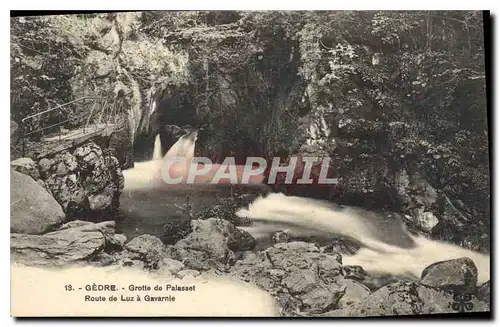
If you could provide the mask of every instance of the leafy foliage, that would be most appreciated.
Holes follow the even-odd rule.
[[[338,153],[343,147],[367,149],[358,156],[382,155],[393,169],[423,170],[427,178],[437,187],[467,203],[485,218],[488,211],[488,161],[483,37],[481,12],[342,12],[328,15],[318,13],[311,15],[310,20],[299,33],[302,64],[301,74],[308,82],[307,95],[313,107],[312,115],[325,116],[330,123],[330,153]]]
[[[80,59],[74,48],[67,44],[63,38],[57,37],[54,33],[54,26],[49,18],[21,17],[11,19],[11,50],[10,54],[11,68],[11,119],[19,123],[21,119],[31,113],[41,111],[49,107],[69,101],[72,95],[71,89],[68,82],[72,77]]]

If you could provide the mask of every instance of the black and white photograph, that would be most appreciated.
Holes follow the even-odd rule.
[[[438,318],[491,317],[490,270],[492,249],[491,210],[491,50],[490,11],[430,10],[146,10],[140,11],[10,12],[10,314],[14,317],[163,317],[356,318],[383,317]]]

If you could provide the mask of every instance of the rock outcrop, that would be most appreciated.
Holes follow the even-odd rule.
[[[341,254],[325,253],[326,247],[321,248],[311,243],[299,242],[277,243],[268,249],[256,253],[247,251],[243,257],[234,264],[231,274],[256,285],[272,294],[281,306],[281,316],[376,316],[409,315],[440,313],[457,313],[455,294],[463,289],[450,288],[450,283],[439,283],[431,286],[420,282],[413,282],[398,278],[389,278],[385,276],[370,276],[359,266],[342,266]],[[482,298],[472,296],[470,300],[473,306],[473,311],[489,311],[489,303]],[[424,271],[423,276],[432,277],[430,272],[436,266],[432,265]],[[448,270],[457,265],[463,259],[457,259]],[[450,271],[446,272],[442,271],[444,279],[447,272],[453,277],[454,272]],[[462,279],[468,280],[465,275]]]
[[[115,234],[115,221],[106,221],[99,223],[94,223],[86,221],[75,220],[64,224],[54,231],[46,233],[42,235],[31,235],[16,233],[11,233],[11,247],[12,261],[30,265],[51,267],[90,263],[101,265],[108,265],[117,262],[123,251],[126,240],[126,236],[119,234]]]
[[[477,288],[476,293],[477,298],[489,304],[490,304],[491,296],[491,290],[490,281],[488,281],[484,283]]]
[[[154,236],[146,234],[135,237],[126,244],[125,248],[131,253],[135,253],[139,256],[142,256],[153,250],[157,249],[164,248],[164,245],[161,240]]]
[[[467,258],[438,262],[423,270],[421,281],[410,281],[395,277],[372,276],[360,266],[342,265],[342,254],[336,252],[337,247],[297,241],[277,243],[261,251],[254,251],[255,241],[229,222],[221,219],[212,218],[204,220],[194,220],[190,222],[192,232],[174,245],[165,245],[158,237],[151,235],[140,235],[127,242],[126,237],[115,233],[115,223],[111,221],[96,223],[75,220],[64,224],[56,231],[40,235],[11,234],[11,260],[29,265],[54,267],[78,264],[103,266],[114,265],[125,268],[132,266],[160,276],[165,279],[176,278],[196,278],[200,275],[217,274],[247,282],[271,294],[279,305],[281,316],[349,316],[354,317],[377,316],[412,315],[440,313],[455,313],[461,310],[474,311],[489,311],[489,282],[476,289],[477,271],[473,262]]]
[[[471,259],[465,257],[463,258],[437,262],[424,269],[421,278],[420,283],[426,285],[440,288],[455,293],[475,293],[478,277],[478,271],[476,266]]]
[[[112,153],[118,160],[121,169],[127,169],[133,167],[133,143],[131,137],[130,127],[125,120],[118,129],[110,135],[108,143],[108,148]]]
[[[63,225],[59,228],[59,231],[77,228],[81,232],[101,232],[105,239],[105,246],[104,250],[109,253],[111,253],[122,250],[127,239],[126,235],[120,234],[115,234],[115,221],[106,221],[99,223],[94,223],[87,221],[74,220]],[[52,235],[50,233],[45,235]]]
[[[432,314],[443,313],[456,313],[462,309],[453,304],[458,302],[454,298],[453,294],[437,288],[431,287],[417,283],[407,282],[397,282],[381,288],[363,299],[360,303],[332,311],[324,314],[324,316],[337,316],[360,317],[383,316],[408,315]],[[472,311],[477,312],[489,311],[490,309],[488,304],[472,296],[469,301],[472,306]]]
[[[346,293],[346,286],[335,281],[343,279],[343,274],[341,264],[336,257],[329,254],[322,253],[319,247],[312,243],[298,242],[278,243],[264,251],[256,252],[246,252],[242,259],[237,261],[230,274],[237,276],[243,280],[257,285],[276,297],[282,309],[282,315],[318,314],[336,308],[339,301]],[[357,296],[350,294],[351,301]]]
[[[40,179],[40,176],[37,165],[31,158],[23,157],[15,160],[11,161],[10,166],[11,164],[11,168],[19,172],[32,177],[35,181]]]
[[[11,260],[25,264],[37,266],[47,266],[51,267],[68,265],[91,259],[99,253],[105,246],[105,237],[100,231],[86,231],[79,227],[75,227],[42,235],[11,234]]]
[[[91,217],[93,213],[99,213],[114,210],[119,206],[119,197],[123,189],[123,176],[117,159],[93,143],[90,142],[77,148],[72,152],[57,153],[54,157],[41,159],[38,164],[41,177],[55,198],[61,205],[68,216],[86,216]]]
[[[234,261],[234,252],[247,250],[255,247],[255,240],[246,232],[239,229],[229,222],[221,219],[211,218],[204,220],[191,220],[191,226],[192,232],[175,244],[173,248],[173,255],[175,259],[180,260],[189,268],[197,270],[222,269],[228,264]]]
[[[10,201],[11,221],[11,233],[36,234],[42,234],[53,230],[64,222],[66,218],[62,208],[56,200],[38,183],[34,181],[32,177],[18,172],[11,169],[10,177],[11,181],[11,197]]]
[[[256,243],[252,236],[249,233],[238,228],[228,221],[216,218],[211,218],[203,220],[198,219],[191,221],[192,228],[194,233],[216,234],[220,234],[224,237],[224,241],[230,250],[235,251],[241,251],[250,250],[255,247]]]

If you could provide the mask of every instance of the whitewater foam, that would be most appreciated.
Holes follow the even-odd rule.
[[[122,172],[124,177],[124,191],[139,190],[161,188],[165,186],[161,176],[162,170],[166,159],[173,157],[182,157],[188,160],[192,159],[194,156],[195,145],[198,135],[198,131],[195,130],[180,137],[177,141],[167,152],[163,158],[161,156],[162,147],[161,142],[160,135],[157,135],[155,141],[153,159],[149,161],[139,162],[135,162],[133,168],[127,169]]]
[[[236,214],[240,217],[246,217],[254,221],[257,225],[261,222],[266,222],[259,227],[248,228],[247,231],[259,237],[266,233],[272,233],[279,225],[284,226],[293,234],[308,236],[316,234],[321,235],[329,234],[344,236],[355,240],[363,245],[354,255],[344,255],[343,263],[347,265],[360,265],[367,271],[397,275],[411,274],[418,277],[425,268],[431,264],[440,261],[463,257],[468,257],[473,260],[478,269],[478,282],[482,283],[490,279],[490,256],[447,243],[428,239],[422,236],[416,236],[410,235],[398,219],[384,219],[383,215],[375,215],[374,213],[353,208],[336,208],[321,201],[305,198],[284,195],[280,193],[274,193],[257,199],[249,205],[248,209],[240,209]],[[394,235],[396,229],[400,235]]]
[[[362,266],[365,270],[396,275],[411,274],[418,277],[427,266],[438,261],[464,257],[469,257],[474,261],[478,269],[478,282],[484,282],[490,279],[490,257],[455,245],[428,239],[424,237],[410,235],[396,214],[383,214],[352,207],[340,207],[328,202],[293,196],[286,196],[280,193],[273,193],[263,197],[259,197],[246,208],[242,208],[237,212],[237,216],[250,218],[255,224],[246,228],[254,237],[262,237],[285,227],[292,235],[317,235],[328,236],[339,235],[352,239],[363,246],[353,255],[344,255],[344,264]],[[183,135],[167,152],[163,159],[134,164],[136,168],[124,170],[125,190],[164,188],[174,188],[178,185],[166,185],[161,178],[161,172],[165,159],[171,157],[183,157],[189,160],[193,158],[198,132],[194,131]]]
[[[155,139],[154,146],[154,148],[152,160],[162,159],[162,145],[161,141],[160,134],[158,134]]]

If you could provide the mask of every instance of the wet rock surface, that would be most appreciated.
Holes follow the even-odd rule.
[[[219,234],[223,236],[225,242],[230,250],[235,251],[241,251],[250,250],[255,247],[256,243],[252,236],[247,232],[237,228],[231,223],[225,220],[216,218],[211,218],[204,220],[191,220],[192,229],[194,233]]]

